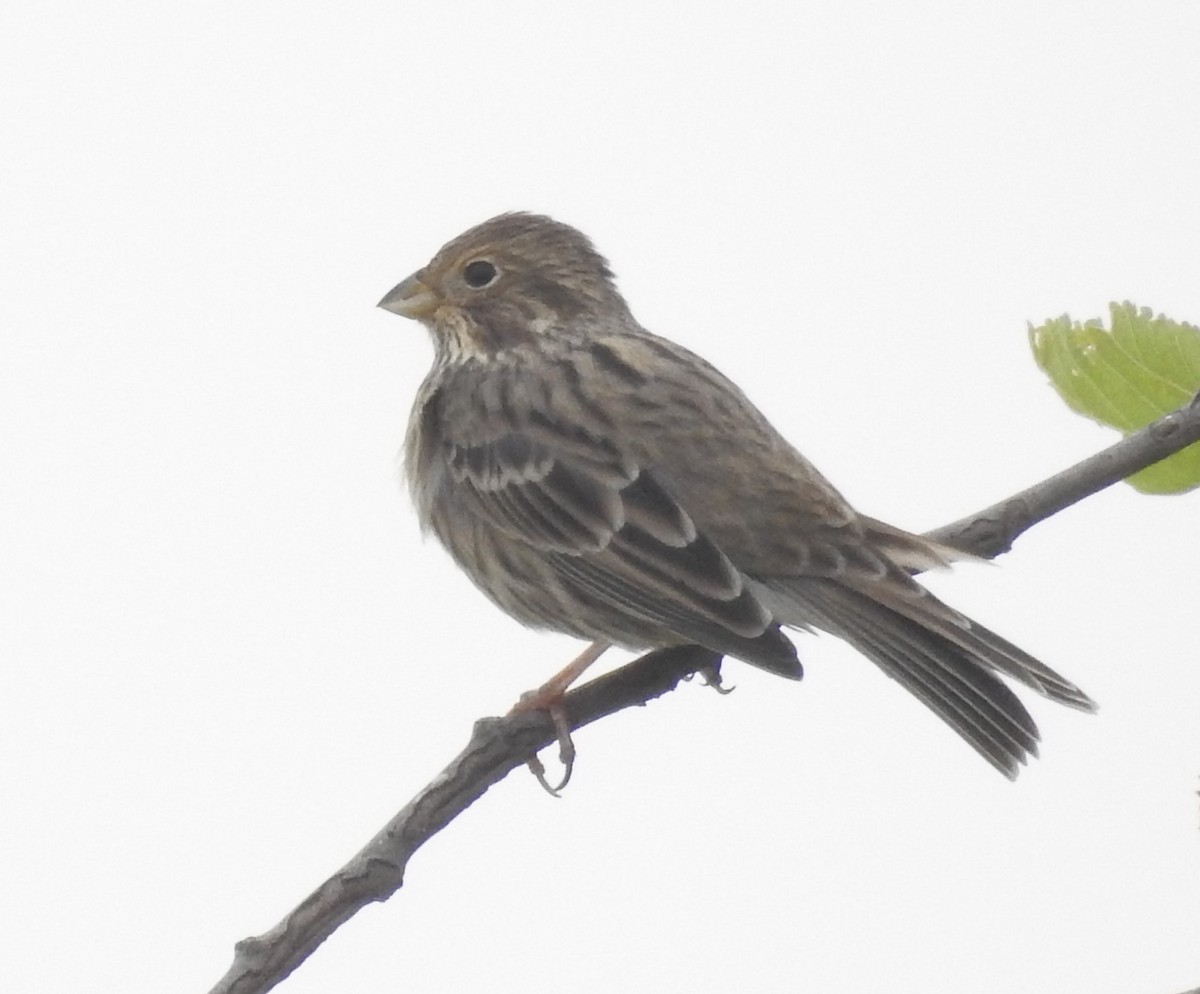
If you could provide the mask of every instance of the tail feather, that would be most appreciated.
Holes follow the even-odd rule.
[[[861,598],[880,605],[955,644],[970,658],[1020,682],[1052,700],[1080,710],[1095,711],[1097,706],[1080,688],[1034,657],[990,630],[941,602],[923,587],[923,598],[913,599],[905,595],[903,590],[880,584],[868,589],[866,584],[854,583],[846,585],[860,594]]]
[[[1039,737],[1036,725],[1017,695],[995,674],[1006,674],[1065,704],[1089,710],[1095,707],[1082,691],[1028,654],[937,601],[931,594],[918,600],[906,596],[891,600],[835,582],[815,579],[791,579],[762,588],[760,595],[780,622],[790,625],[810,624],[846,640],[917,697],[1004,775],[1013,780],[1030,755],[1036,756]]]
[[[908,619],[857,597],[856,609],[848,612],[842,604],[839,618],[824,610],[818,626],[845,639],[925,704],[1005,776],[1013,780],[1029,755],[1037,755],[1038,732],[1035,723],[1022,703],[1004,683],[949,642]],[[813,607],[823,607],[818,596]]]

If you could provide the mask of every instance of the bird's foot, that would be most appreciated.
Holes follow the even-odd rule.
[[[553,796],[558,796],[568,783],[572,775],[576,752],[570,733],[570,723],[563,705],[566,693],[571,685],[609,646],[608,642],[598,641],[591,644],[570,663],[539,688],[525,693],[510,711],[509,715],[538,710],[546,711],[553,722],[559,747],[559,757],[563,767],[563,773],[557,784],[552,786],[546,776],[545,767],[535,754],[527,764],[543,788]]]
[[[718,657],[713,663],[699,668],[685,679],[690,680],[693,675],[699,677],[703,686],[710,687],[722,695],[727,695],[737,688],[733,686],[725,686],[722,681],[722,676],[720,667],[722,658]]]
[[[536,754],[529,758],[527,765],[542,787],[553,797],[559,797],[561,792],[568,784],[572,776],[576,750],[570,734],[569,723],[563,708],[558,705],[552,705],[547,711],[553,721],[559,747],[559,758],[563,771],[557,783],[552,786],[547,777],[545,766]]]

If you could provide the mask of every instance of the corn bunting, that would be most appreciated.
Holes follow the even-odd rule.
[[[610,643],[633,649],[695,643],[791,679],[803,675],[795,647],[781,629],[822,630],[844,639],[922,701],[1002,773],[1012,778],[1038,743],[1037,726],[1001,674],[1076,709],[1095,708],[1080,689],[1025,652],[938,600],[912,574],[966,557],[962,552],[857,513],[822,475],[786,441],[733,383],[698,355],[639,326],[617,289],[605,260],[581,232],[543,216],[515,212],[493,218],[450,241],[426,266],[387,293],[379,306],[422,322],[431,333],[436,357],[416,399],[407,435],[405,468],[419,517],[480,589],[509,615],[526,625],[588,639],[593,645],[538,695],[538,707],[549,702]]]

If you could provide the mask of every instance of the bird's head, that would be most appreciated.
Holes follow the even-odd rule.
[[[421,321],[431,330],[438,353],[449,359],[486,355],[537,343],[539,336],[586,332],[590,326],[633,324],[626,305],[616,288],[608,264],[582,232],[545,216],[510,212],[491,219],[463,233],[445,245],[427,265],[397,285],[378,303],[381,308]]]

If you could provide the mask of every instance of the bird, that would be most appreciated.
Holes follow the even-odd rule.
[[[928,707],[1006,778],[1013,779],[1039,746],[1038,726],[1005,678],[1072,708],[1091,712],[1097,706],[1082,690],[1031,655],[943,602],[918,581],[916,574],[972,557],[967,552],[859,513],[724,374],[694,352],[639,325],[618,289],[610,265],[581,231],[544,215],[515,211],[491,218],[446,243],[428,263],[389,291],[377,306],[424,324],[433,341],[434,361],[415,398],[405,440],[404,471],[420,522],[491,602],[522,624],[588,640],[588,649],[532,696],[533,706],[550,708],[590,663],[610,645],[636,650],[694,644],[792,680],[804,674],[790,631],[828,633],[847,642]]]

